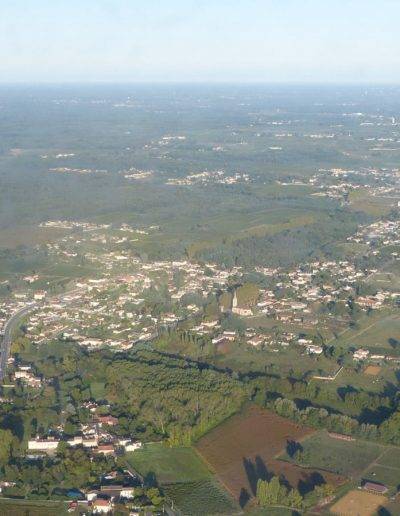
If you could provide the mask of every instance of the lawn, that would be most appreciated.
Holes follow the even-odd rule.
[[[144,477],[153,475],[159,484],[168,484],[188,482],[195,482],[210,479],[212,475],[211,473],[193,448],[189,447],[171,448],[161,443],[152,443],[144,446],[144,448],[128,454],[128,463]]]
[[[304,459],[300,462],[290,458],[286,452],[279,457],[283,460],[287,460],[303,466],[319,468],[325,470],[349,477],[354,477],[359,475],[371,463],[377,459],[384,449],[382,445],[364,441],[345,441],[329,437],[328,433],[322,431],[310,436],[301,442]]]

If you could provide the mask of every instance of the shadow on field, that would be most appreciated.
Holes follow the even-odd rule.
[[[260,456],[256,456],[254,461],[248,458],[243,458],[243,466],[245,470],[250,487],[251,491],[254,496],[256,495],[257,487],[257,483],[259,479],[264,480],[271,480],[273,476],[274,476],[272,472],[268,471],[267,467],[264,461]]]

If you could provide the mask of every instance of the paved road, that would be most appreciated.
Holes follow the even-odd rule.
[[[0,354],[0,381],[3,380],[6,373],[7,363],[9,357],[12,339],[12,333],[19,320],[32,311],[37,308],[36,303],[32,303],[27,306],[23,308],[16,312],[9,318],[4,327],[2,340]]]

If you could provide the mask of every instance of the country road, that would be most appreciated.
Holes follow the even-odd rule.
[[[21,309],[16,312],[9,318],[4,327],[0,353],[0,381],[3,380],[6,373],[7,363],[9,357],[12,339],[12,332],[19,320],[32,311],[37,308],[37,303],[31,303],[28,305]]]

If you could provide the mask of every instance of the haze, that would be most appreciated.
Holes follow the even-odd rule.
[[[190,81],[343,82],[397,82],[400,77],[400,40],[397,27],[400,16],[400,4],[395,0],[340,0],[334,1],[260,0],[216,1],[172,0],[168,2],[125,0],[60,0],[56,2],[47,0],[3,1],[0,11],[0,82],[20,82],[106,81],[115,82],[146,81]]]

